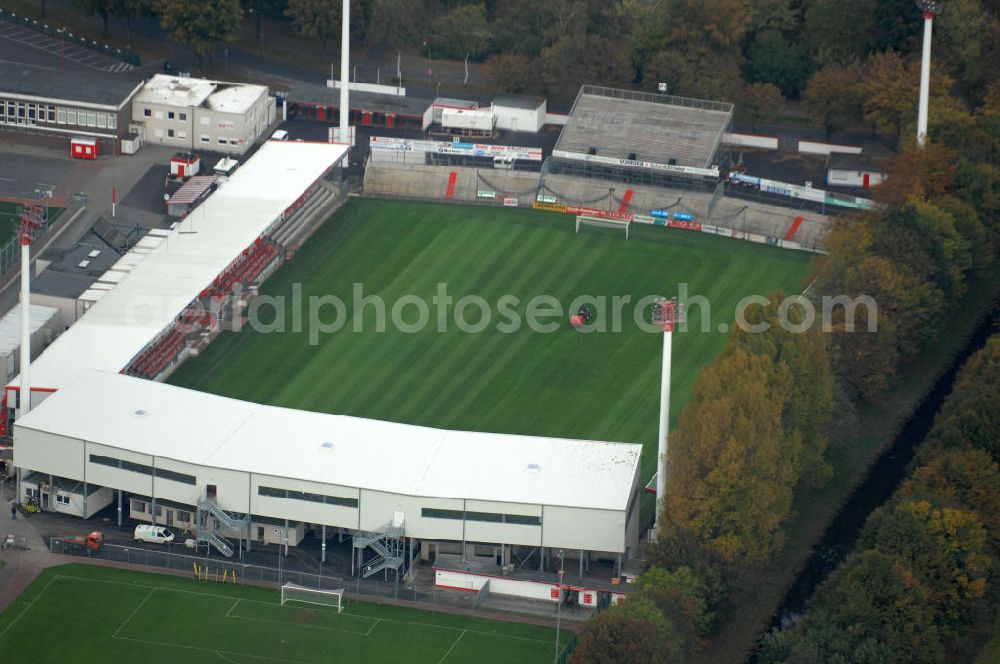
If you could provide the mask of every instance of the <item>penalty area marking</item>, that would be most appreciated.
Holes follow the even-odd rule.
[[[509,634],[427,623],[387,618],[376,618],[360,614],[344,611],[341,615],[367,619],[375,622],[369,630],[369,634],[378,623],[382,622],[436,629],[466,632],[471,635],[489,636],[515,640],[548,644],[549,640]],[[233,596],[160,586],[154,586],[107,579],[98,579],[82,577],[71,575],[57,575],[44,587],[42,592],[53,582],[60,579],[70,579],[83,582],[111,584],[143,589],[182,593],[204,597],[231,600]],[[261,604],[273,607],[274,603],[265,601],[242,598],[238,598],[229,611],[233,610],[236,604],[245,603]],[[343,632],[358,635],[369,635],[365,633],[344,630],[338,630]],[[248,619],[241,616],[230,615],[226,617]],[[281,624],[292,624],[280,621],[266,621]],[[229,654],[243,655],[230,651],[223,651]],[[31,602],[37,601],[40,594]],[[214,652],[210,649],[202,649],[207,651]],[[121,639],[126,637],[116,637]]]

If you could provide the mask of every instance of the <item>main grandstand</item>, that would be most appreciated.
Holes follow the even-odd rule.
[[[695,99],[586,85],[580,90],[553,153],[549,166],[551,172],[631,182],[711,190],[719,181],[720,168],[724,168],[727,160],[722,150],[723,138],[732,120],[733,107],[731,103]]]

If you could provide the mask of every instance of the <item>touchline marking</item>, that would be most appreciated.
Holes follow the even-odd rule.
[[[120,624],[113,634],[111,638],[116,638],[118,634],[134,617],[146,602],[157,592],[157,588],[153,588],[132,611],[123,623]]]
[[[223,653],[240,657],[246,657],[268,661],[278,662],[282,662],[286,664],[313,664],[305,661],[282,659],[269,656],[261,656],[252,654],[233,651],[225,651],[214,649],[167,642],[154,641],[122,636],[115,636],[116,639],[158,646],[173,647],[199,651],[212,653],[217,655]]]
[[[19,614],[2,630],[0,630],[0,638],[2,638],[6,632],[12,628],[23,616],[42,596],[53,582],[57,580],[60,576],[56,576],[49,580],[39,593],[29,602],[28,602],[23,611]]]
[[[214,652],[217,655],[222,659],[227,662],[231,664],[240,664],[234,661],[235,660],[230,659],[223,654],[223,651],[218,651],[218,650]]]
[[[447,657],[448,657],[455,647],[466,633],[468,631],[463,629],[462,631],[451,646],[446,652],[442,658],[438,662],[438,664],[442,664]]]

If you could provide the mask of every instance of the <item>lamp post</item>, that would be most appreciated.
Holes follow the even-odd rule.
[[[916,0],[916,5],[922,12],[924,20],[924,28],[918,113],[917,130],[917,146],[923,148],[926,142],[928,119],[931,43],[933,20],[941,12],[941,3],[936,0]]]

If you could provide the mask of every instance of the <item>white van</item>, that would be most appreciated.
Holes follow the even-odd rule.
[[[167,544],[173,542],[175,538],[175,534],[163,526],[143,525],[139,525],[135,527],[134,538],[137,541],[162,544]]]
[[[288,132],[286,130],[278,129],[271,136],[271,140],[288,140],[289,136]]]

